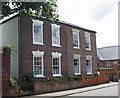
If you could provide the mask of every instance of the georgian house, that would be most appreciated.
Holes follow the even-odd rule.
[[[42,79],[50,77],[51,75],[54,77],[62,77],[66,78],[67,77],[78,78],[82,76],[86,78],[94,76],[97,74],[97,60],[96,39],[96,32],[91,30],[86,29],[72,24],[61,21],[57,24],[54,24],[50,21],[43,19],[35,17],[27,16],[15,15],[3,21],[0,25],[2,25],[2,46],[13,45],[13,48],[11,54],[11,69],[10,73],[13,78],[19,79],[25,75],[25,74],[29,74],[34,73],[34,77],[37,79],[42,78]]]

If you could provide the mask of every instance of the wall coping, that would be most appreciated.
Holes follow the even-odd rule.
[[[115,68],[98,68],[101,70],[113,70]]]

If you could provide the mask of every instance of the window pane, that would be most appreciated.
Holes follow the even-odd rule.
[[[52,44],[59,45],[61,44],[58,42],[60,42],[59,29],[60,28],[53,28],[52,31],[52,42],[53,40]]]
[[[34,61],[36,61],[36,57],[34,57]]]
[[[53,74],[60,74],[59,72],[60,68],[59,70],[60,65],[59,58],[53,58]]]
[[[42,25],[34,24],[34,42],[42,43],[42,35],[43,37],[42,30]]]
[[[42,75],[42,57],[34,57],[34,65],[33,72],[34,70],[34,75]]]
[[[105,68],[112,68],[112,65],[110,61],[106,61],[105,64]]]
[[[87,73],[91,73],[91,68],[87,66]]]
[[[90,60],[86,60],[87,67],[88,66],[90,66]]]
[[[73,31],[73,47],[79,47],[79,41],[78,36],[79,38],[79,33],[74,33]]]
[[[42,66],[34,66],[34,74],[37,75],[42,74]]]
[[[87,72],[88,73],[92,73],[92,67],[91,60],[86,60]]]
[[[74,59],[74,73],[80,73],[80,68],[79,59]]]
[[[85,36],[85,46],[88,50],[90,47],[90,36]]]
[[[53,66],[53,74],[59,74],[59,66]]]

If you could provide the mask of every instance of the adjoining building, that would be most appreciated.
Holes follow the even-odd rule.
[[[99,48],[97,49],[98,59],[98,67],[101,72],[101,74],[105,74],[109,76],[110,80],[114,81],[114,78],[117,77],[118,79],[118,69],[120,69],[120,61],[119,50],[120,46],[110,46],[108,47]]]

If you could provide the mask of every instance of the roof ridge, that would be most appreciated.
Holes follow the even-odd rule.
[[[77,28],[90,32],[96,33],[96,31],[91,30],[80,26],[73,23],[71,23],[61,20],[60,19],[58,23],[67,25]],[[15,14],[13,16],[13,14],[7,17],[5,18],[7,19],[2,19],[0,20],[0,24],[1,24],[6,21],[14,17],[20,15],[17,13]],[[28,15],[26,16],[32,17],[38,19],[42,19],[46,20],[46,19],[42,17],[42,18],[35,16]],[[50,19],[49,21],[51,21]]]
[[[120,45],[116,45],[112,46],[107,46],[99,48],[98,49],[108,48],[113,47],[120,47]]]

